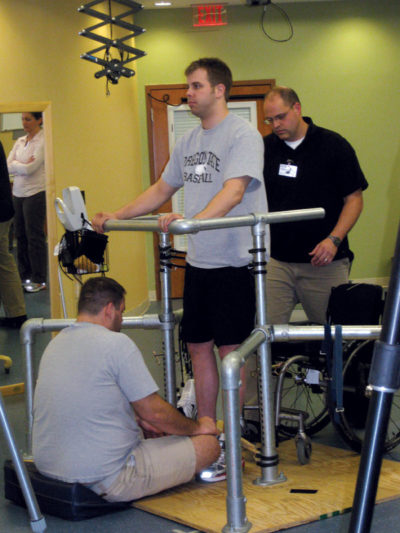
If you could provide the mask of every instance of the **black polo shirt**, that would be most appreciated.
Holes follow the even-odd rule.
[[[270,212],[278,211],[322,207],[326,212],[325,218],[317,220],[271,224],[271,256],[278,260],[290,262],[311,262],[309,254],[317,244],[328,236],[336,224],[344,204],[343,198],[359,189],[366,190],[368,184],[361,169],[354,148],[340,135],[327,129],[315,126],[310,118],[303,117],[309,125],[305,138],[297,148],[293,149],[273,133],[264,138],[265,148],[264,176]],[[347,236],[341,244],[335,257],[337,259],[348,257],[352,259],[353,255],[349,248]]]

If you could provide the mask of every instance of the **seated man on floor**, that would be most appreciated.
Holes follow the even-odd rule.
[[[112,278],[99,277],[89,279],[82,288],[78,304],[77,322],[63,330],[48,344],[41,360],[34,400],[33,455],[36,467],[43,475],[71,483],[76,482],[82,483],[109,501],[131,501],[189,481],[192,477],[215,461],[220,452],[215,423],[210,417],[202,417],[196,421],[187,418],[159,396],[157,386],[149,372],[137,347],[131,339],[120,331],[125,304],[125,289]],[[140,427],[146,435],[161,437],[144,439]]]

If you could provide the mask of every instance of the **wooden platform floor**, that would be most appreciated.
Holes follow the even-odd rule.
[[[246,452],[246,464],[244,473],[243,490],[247,499],[246,510],[248,519],[252,524],[251,533],[273,532],[311,522],[324,519],[337,514],[349,511],[352,505],[360,457],[353,452],[313,443],[312,459],[308,465],[302,466],[298,463],[293,440],[282,443],[279,447],[280,463],[279,469],[283,472],[287,479],[284,483],[267,487],[258,487],[251,482],[259,476],[259,469],[255,464],[250,454]],[[208,533],[220,532],[226,524],[226,482],[218,482],[211,485],[194,482],[136,502],[134,506],[149,512],[167,518]],[[378,503],[400,497],[400,463],[384,460],[382,466],[377,498]],[[315,489],[315,494],[291,493],[291,489]]]

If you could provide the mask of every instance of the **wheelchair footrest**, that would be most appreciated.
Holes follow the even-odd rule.
[[[306,412],[301,410],[289,408],[287,407],[283,407],[282,409],[281,407],[281,412],[279,413],[279,417],[283,419],[285,418],[285,415],[288,415],[286,419],[291,420],[295,419],[299,419],[301,415],[303,418],[303,420],[305,420],[309,417],[309,413]]]

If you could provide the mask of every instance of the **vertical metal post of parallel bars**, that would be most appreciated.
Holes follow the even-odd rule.
[[[273,409],[273,395],[271,369],[271,351],[270,340],[268,338],[258,347],[259,383],[259,403],[260,409],[261,443],[260,458],[258,463],[261,468],[261,476],[253,482],[257,485],[269,485],[283,482],[287,479],[282,473],[278,474],[279,457],[276,448]],[[252,227],[253,243],[254,270],[256,290],[256,306],[257,314],[256,318],[258,327],[267,325],[266,271],[266,253],[265,244],[266,224],[260,221]]]
[[[33,350],[32,343],[26,342],[24,332],[24,328],[22,328],[20,333],[22,341],[25,347],[25,401],[27,421],[26,444],[26,453],[28,457],[32,457],[32,439],[33,417],[33,401],[34,389],[33,366]]]
[[[19,453],[16,443],[14,434],[8,421],[2,396],[0,391],[0,422],[3,428],[5,436],[11,455],[15,470],[31,520],[31,529],[36,532],[40,532],[46,530],[46,522],[40,511],[35,494],[33,490],[29,476],[25,465]]]
[[[171,276],[170,267],[171,249],[169,233],[159,232],[160,252],[160,270],[161,292],[161,307],[160,320],[164,338],[164,349],[165,391],[166,399],[171,405],[176,406],[176,385],[175,364],[174,331],[174,316],[172,311],[171,296]]]
[[[226,453],[227,481],[227,494],[226,498],[227,512],[227,524],[222,528],[223,533],[245,533],[251,529],[251,525],[246,516],[246,499],[243,494],[242,474],[241,453],[242,455],[240,436],[241,438],[239,389],[240,385],[240,370],[248,358],[253,355],[258,346],[265,341],[266,334],[258,328],[236,349],[227,355],[222,362],[222,381]]]
[[[349,529],[349,533],[366,533],[370,531],[384,448],[391,408],[394,394],[400,387],[400,225],[399,225],[395,252],[383,319],[380,339],[375,344],[369,379],[373,390],[367,417],[366,430],[360,464]]]

